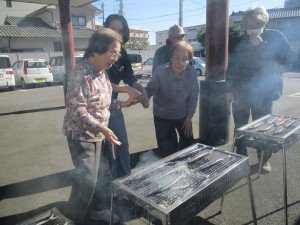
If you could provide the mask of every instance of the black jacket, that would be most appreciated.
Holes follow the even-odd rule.
[[[282,92],[282,73],[280,65],[285,64],[289,50],[289,45],[283,34],[277,30],[265,29],[261,36],[263,43],[257,46],[252,45],[247,34],[244,34],[240,39],[233,52],[229,57],[229,62],[226,77],[226,86],[227,92],[232,92],[236,97],[247,96],[253,96],[253,98],[267,98],[273,100],[278,99]]]
[[[154,73],[155,69],[159,66],[164,64],[170,61],[169,55],[171,47],[172,47],[172,43],[167,38],[166,44],[155,51],[154,59],[153,61],[152,74]]]
[[[126,84],[130,86],[134,86],[133,85],[137,80],[137,78],[132,74],[134,74],[129,57],[125,49],[122,46],[121,51],[121,55],[122,55],[117,62],[112,65],[112,66],[107,72],[109,76],[111,83],[118,84],[122,81]],[[113,93],[113,98],[117,98],[118,94],[117,93]]]

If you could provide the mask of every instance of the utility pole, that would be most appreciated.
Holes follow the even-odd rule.
[[[101,5],[102,12],[102,16],[103,24],[105,22],[104,17],[104,5],[103,1]]]
[[[117,0],[115,1],[120,2],[119,6],[119,10],[118,13],[122,16],[124,16],[124,7],[123,0]]]
[[[182,26],[183,26],[183,0],[179,0],[179,25]]]

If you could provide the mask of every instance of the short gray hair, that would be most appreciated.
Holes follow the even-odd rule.
[[[254,6],[252,7],[246,11],[245,12],[243,16],[243,19],[244,23],[247,19],[251,18],[255,19],[260,23],[264,25],[266,25],[268,23],[269,19],[269,15],[265,8],[262,6]]]

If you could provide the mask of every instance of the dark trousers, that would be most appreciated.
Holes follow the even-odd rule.
[[[68,139],[68,143],[73,163],[75,168],[75,172],[73,177],[73,181],[71,194],[65,211],[65,215],[69,218],[74,221],[76,225],[81,224],[83,225],[88,224],[89,214],[93,201],[94,194],[97,181],[98,168],[102,146],[102,142],[93,143],[87,142],[77,141],[79,140]]]
[[[154,116],[154,122],[156,134],[156,137],[159,150],[159,154],[163,157],[169,156],[170,155],[176,152],[193,144],[194,140],[193,135],[190,136],[186,136],[182,127],[185,118],[173,120],[165,119]],[[178,132],[179,136],[179,143],[178,143],[176,130]]]
[[[253,101],[247,97],[242,98],[244,97],[239,96],[239,97],[235,96],[237,97],[234,97],[233,110],[233,116],[235,125],[235,129],[237,129],[247,124],[248,124],[250,113],[251,111],[252,119],[252,120],[256,120],[268,114],[272,114],[272,104],[273,104],[271,100],[264,100],[264,99]],[[244,155],[248,155],[246,146],[243,141],[244,140],[236,140],[236,153]],[[264,153],[263,162],[264,162],[268,161],[271,157],[272,153],[271,151],[264,151]],[[257,150],[257,154],[258,158],[260,158],[262,150],[262,149],[258,148]]]
[[[110,113],[109,125],[108,126],[114,133],[122,144],[121,146],[116,146],[116,151],[114,152],[115,156],[115,158],[114,158],[112,153],[113,149],[112,143],[108,143],[110,155],[109,154],[113,179],[116,179],[130,174],[131,172],[130,160],[129,147],[126,128],[123,114],[121,110],[111,110]]]

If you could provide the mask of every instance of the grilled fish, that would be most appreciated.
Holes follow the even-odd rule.
[[[258,130],[258,132],[264,132],[269,130],[275,126],[272,124],[262,129]]]
[[[263,124],[262,120],[261,122],[259,122],[249,127],[248,129],[254,129],[258,127]]]
[[[224,158],[221,158],[217,159],[211,160],[204,164],[199,167],[199,169],[204,170],[202,169],[206,169],[224,160]]]
[[[199,160],[209,154],[211,153],[209,152],[205,152],[205,153],[198,155],[193,158],[192,158],[186,163],[191,164]]]
[[[284,125],[286,127],[288,127],[292,125],[292,124],[296,122],[296,120],[291,120],[291,119],[287,121]]]
[[[278,126],[275,130],[273,134],[277,134],[281,133],[284,129],[282,126]]]
[[[270,118],[267,122],[267,124],[271,124],[275,122],[276,119],[277,121],[278,117],[274,117]]]

